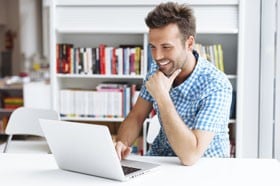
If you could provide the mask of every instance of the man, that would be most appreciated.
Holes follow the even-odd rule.
[[[154,107],[161,124],[161,130],[146,155],[165,156],[177,156],[183,165],[191,165],[198,161],[200,157],[229,157],[229,146],[228,123],[231,101],[232,87],[226,76],[208,61],[200,57],[194,49],[196,29],[195,17],[191,8],[186,5],[170,2],[162,3],[149,13],[145,20],[149,30],[149,43],[154,61],[141,89],[139,97],[135,105],[121,125],[117,137],[116,150],[120,159],[125,159],[130,152],[130,146],[138,136],[141,130],[144,121]]]

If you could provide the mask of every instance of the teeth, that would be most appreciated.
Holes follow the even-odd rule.
[[[169,63],[169,61],[162,61],[164,62],[160,62],[159,65],[161,66],[165,65]]]

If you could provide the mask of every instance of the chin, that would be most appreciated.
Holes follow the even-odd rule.
[[[166,75],[164,76],[170,77],[176,70],[177,69],[174,70],[170,72],[171,71],[167,72],[162,72]]]
[[[170,77],[173,73],[165,73],[163,72],[166,77]]]
[[[162,70],[160,69],[159,69],[165,76],[169,77],[170,75],[170,73]]]

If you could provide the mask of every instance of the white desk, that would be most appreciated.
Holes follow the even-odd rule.
[[[148,161],[157,162],[161,164],[160,168],[155,171],[150,173],[125,182],[120,182],[92,176],[76,173],[61,170],[58,168],[52,155],[48,154],[11,154],[0,154],[0,181],[1,185],[49,185],[47,186],[54,185],[76,185],[80,186],[85,185],[139,185],[143,186],[148,185],[157,185],[161,186],[168,185],[185,185],[189,186],[194,185],[214,185],[216,186],[221,185],[225,186],[226,185],[270,185],[268,186],[280,185],[280,164],[277,160],[267,159],[202,159],[193,166],[181,166],[177,158],[171,157],[129,157],[132,159],[144,160]]]

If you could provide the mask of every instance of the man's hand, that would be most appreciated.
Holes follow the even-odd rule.
[[[150,94],[156,99],[157,99],[156,96],[162,94],[164,95],[169,94],[169,90],[170,90],[173,83],[175,79],[179,74],[181,71],[181,69],[177,69],[170,77],[165,76],[161,71],[157,71],[156,73],[152,75],[146,83],[146,85],[145,85]]]
[[[124,159],[130,154],[131,150],[131,148],[127,146],[123,143],[121,141],[117,141],[116,145],[115,143],[115,148],[118,156],[120,160]]]

